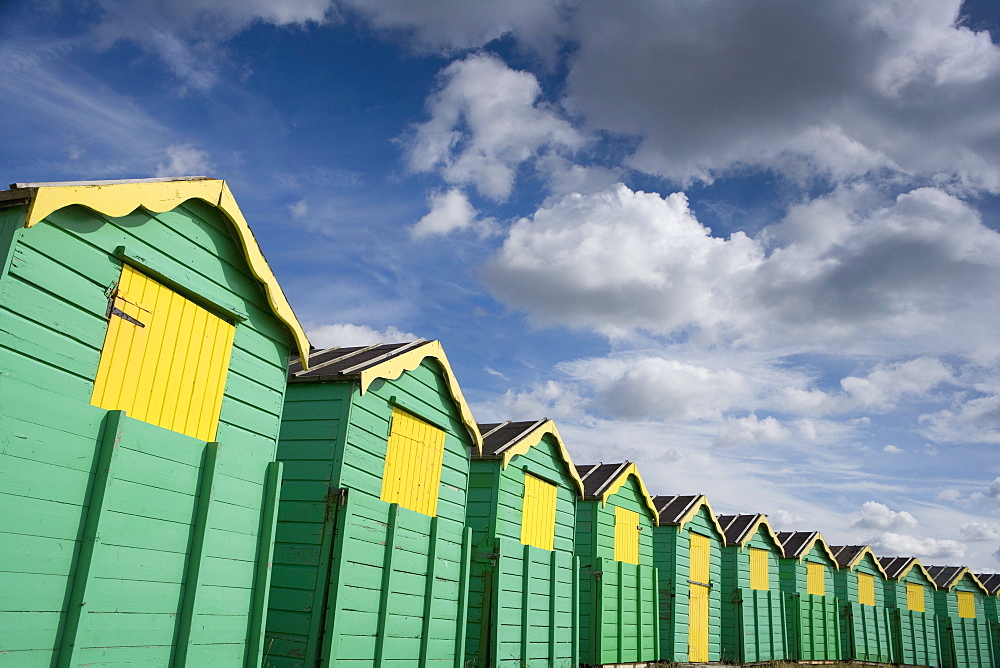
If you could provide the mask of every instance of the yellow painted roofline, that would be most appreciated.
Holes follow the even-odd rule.
[[[929,582],[934,589],[939,589],[938,588],[934,580],[928,571],[918,559],[914,557],[895,579],[898,580],[902,580],[916,565],[920,569],[924,576]]]
[[[741,551],[757,532],[761,523],[765,526],[769,535],[781,554],[785,554],[776,533],[771,526],[765,514],[758,514],[760,515],[745,535],[744,540],[739,543]]]
[[[985,586],[968,567],[963,566],[961,571],[954,577],[951,584],[946,590],[950,593],[963,577],[967,574],[971,577],[974,582],[982,591],[986,596],[990,596],[989,592]]]
[[[877,557],[872,550],[869,545],[864,545],[863,548],[848,565],[849,569],[853,570],[856,566],[863,558],[866,553],[871,555],[872,559],[880,573],[881,573],[884,579],[889,579],[889,578],[886,572],[879,562]]]
[[[533,447],[540,443],[546,434],[551,435],[556,442],[562,459],[567,468],[569,476],[573,479],[577,486],[582,497],[584,493],[584,484],[557,429],[555,424],[550,418],[540,425],[502,455],[502,468],[505,470],[513,457],[527,453]]]
[[[233,225],[252,273],[263,285],[272,311],[288,328],[292,334],[304,365],[308,363],[309,343],[302,326],[298,321],[225,181],[207,178],[194,180],[158,181],[129,183],[42,185],[28,188],[32,193],[25,223],[25,228],[30,228],[54,212],[70,205],[81,205],[109,217],[125,216],[142,207],[153,213],[164,213],[191,199],[200,199],[221,211]]]
[[[405,371],[413,371],[428,357],[436,359],[444,371],[445,380],[452,398],[459,409],[463,423],[469,431],[479,455],[482,455],[483,439],[478,427],[445,354],[441,342],[434,339],[364,370],[360,372],[360,393],[364,394],[372,382],[377,379],[392,380],[398,379]]]
[[[725,544],[725,534],[721,526],[718,522],[717,517],[705,495],[699,495],[698,499],[692,507],[678,522],[678,530],[679,532],[686,523],[694,518],[703,506],[707,509],[711,520],[715,528],[719,535],[720,540]]]
[[[638,471],[636,464],[632,462],[618,476],[601,496],[602,506],[606,505],[609,497],[616,493],[625,483],[630,475],[635,477],[639,484],[641,493],[654,518],[655,525],[659,527],[659,516],[651,497]]]
[[[836,569],[840,569],[839,563],[828,544],[822,536],[820,532],[816,532],[816,535],[803,548],[800,556],[797,560],[801,563],[804,559],[807,553],[811,551],[813,546],[817,541],[821,541],[824,550]]]

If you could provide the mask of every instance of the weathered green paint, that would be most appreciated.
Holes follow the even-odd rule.
[[[990,638],[990,623],[986,616],[984,592],[966,571],[949,590],[939,589],[934,592],[934,608],[938,623],[938,663],[944,668],[971,668],[996,665]],[[971,592],[974,598],[976,618],[961,618],[958,613],[957,595],[959,591]]]
[[[780,583],[784,598],[785,606],[786,634],[789,658],[797,660],[812,661],[842,660],[840,638],[840,602],[835,595],[832,576],[838,567],[817,541],[801,559],[787,558],[780,559]],[[807,594],[807,561],[822,563],[826,568],[826,594],[821,596]]]
[[[626,483],[603,504],[600,500],[578,500],[575,546],[580,565],[579,633],[580,641],[580,662],[587,664],[621,663],[657,660],[660,653],[657,570],[653,563],[653,527],[655,520],[634,477],[630,477]],[[614,530],[616,505],[640,514],[639,565],[628,564],[614,560]]]
[[[309,382],[289,384],[277,455],[284,465],[265,639],[265,666],[371,665],[462,666],[464,654],[471,534],[465,527],[471,438],[447,389],[438,361],[426,358],[420,366],[391,381],[375,380],[362,396],[358,382]],[[380,500],[392,405],[397,405],[445,429],[445,449],[436,518]]]
[[[689,576],[690,532],[707,536],[711,539],[709,606],[709,661],[719,661],[722,656],[721,640],[724,592],[725,588],[722,575],[722,540],[706,506],[702,505],[692,519],[681,527],[670,525],[653,527],[653,553],[659,581],[658,600],[659,605],[660,661],[686,662],[688,658],[688,632],[689,628],[688,603],[690,593]]]
[[[846,660],[880,663],[890,663],[894,655],[892,644],[893,634],[892,616],[886,603],[886,578],[875,562],[870,551],[866,553],[853,568],[841,568],[832,572],[834,592],[840,603],[841,655]],[[870,574],[874,579],[874,606],[859,604],[858,573]]]
[[[786,635],[786,611],[780,586],[780,571],[781,549],[763,524],[758,526],[751,538],[742,546],[732,545],[722,547],[722,616],[721,620],[722,660],[749,663],[783,660],[789,657]],[[769,557],[768,590],[751,589],[750,548],[767,550]]]
[[[912,665],[935,665],[938,655],[938,626],[934,608],[934,584],[919,567],[912,567],[904,577],[886,581],[885,601],[892,617],[893,649],[894,653],[892,661],[899,664]],[[907,583],[918,584],[924,588],[924,612],[912,611],[908,609],[907,596]]]
[[[984,598],[984,608],[986,615],[989,638],[994,659],[1000,661],[1000,591],[998,593]]]
[[[109,218],[75,205],[57,211],[30,229],[23,228],[25,206],[0,210],[0,481],[0,500],[6,519],[0,533],[0,634],[1,662],[29,666],[101,664],[166,665],[182,656],[189,665],[257,665],[260,658],[248,655],[256,563],[263,517],[266,468],[274,458],[290,343],[285,327],[273,316],[261,286],[251,274],[230,224],[213,206],[191,200],[169,212],[154,215],[142,209],[121,218]],[[234,305],[248,317],[238,323],[215,446],[89,404],[107,326],[108,293],[119,278],[122,262],[115,254],[119,246],[149,260],[177,291],[202,303]],[[218,447],[214,470],[206,474],[207,450]],[[211,494],[206,497],[205,475],[212,479]]]
[[[576,511],[578,489],[559,451],[559,446],[550,433],[525,453],[512,458],[505,469],[499,459],[472,459],[467,522],[473,531],[473,560],[471,566],[469,617],[466,650],[466,666],[533,666],[574,667],[578,665],[576,592],[574,574],[578,569],[574,550]],[[520,543],[525,472],[556,485],[556,506],[554,545],[551,551]]]

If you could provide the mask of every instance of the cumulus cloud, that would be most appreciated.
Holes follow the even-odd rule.
[[[920,420],[922,427],[921,434],[937,442],[953,442],[1000,443],[1000,395],[990,395],[966,400],[960,398],[956,406],[933,413],[921,415]]]
[[[863,504],[860,511],[852,516],[851,528],[864,528],[888,531],[899,531],[917,526],[917,521],[910,513],[903,511],[892,511],[886,505],[873,501],[868,501]]]
[[[338,323],[334,324],[316,325],[307,328],[307,334],[312,344],[317,347],[324,348],[339,346],[364,346],[382,343],[393,343],[414,341],[420,338],[414,334],[402,331],[392,325],[380,331],[365,325],[358,325],[347,323]]]
[[[573,417],[578,420],[586,407],[587,401],[579,394],[573,385],[552,381],[547,381],[527,389],[518,391],[508,390],[499,402],[504,419],[519,420],[535,420],[542,417],[555,418]]]
[[[530,72],[513,70],[495,56],[481,52],[453,62],[440,74],[440,89],[426,101],[430,119],[416,126],[405,140],[410,168],[418,172],[438,171],[447,183],[474,185],[481,194],[496,200],[505,200],[511,193],[519,166],[542,152],[572,150],[584,145],[584,137],[554,110],[538,99],[542,91],[537,79]]]
[[[430,211],[409,229],[411,237],[416,240],[438,235],[444,235],[468,229],[476,229],[482,234],[489,234],[494,222],[490,219],[481,220],[477,218],[477,212],[461,189],[453,188],[445,192],[432,193],[429,198]]]
[[[724,421],[720,429],[720,433],[715,441],[715,445],[725,447],[778,443],[789,440],[794,433],[770,415],[760,420],[756,415],[752,414],[742,418],[729,418]]]
[[[168,161],[158,165],[156,169],[156,177],[162,177],[187,176],[204,175],[211,171],[211,165],[207,152],[189,144],[174,144],[166,149]]]
[[[947,539],[919,538],[893,532],[887,532],[871,538],[868,543],[877,554],[889,556],[914,556],[926,561],[937,559],[945,560],[962,558],[965,554],[965,547],[959,542]]]
[[[969,541],[991,541],[1000,540],[1000,528],[994,525],[990,525],[982,522],[972,522],[964,524],[960,527],[960,534],[963,539]]]
[[[901,454],[905,452],[905,450],[896,446],[889,444],[891,445],[887,445],[883,448],[883,452],[890,454]]]

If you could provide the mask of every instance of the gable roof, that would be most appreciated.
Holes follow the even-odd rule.
[[[936,588],[937,586],[932,577],[925,567],[914,557],[877,557],[880,564],[889,579],[902,579],[916,566],[931,583]]]
[[[997,595],[1000,591],[1000,573],[994,573],[990,574],[976,574],[976,577],[987,591],[989,595]]]
[[[680,529],[689,521],[693,519],[703,506],[720,538],[724,541],[724,533],[705,495],[659,495],[652,498],[659,520],[659,526],[676,526]]]
[[[483,439],[482,453],[473,457],[485,459],[497,459],[502,461],[502,468],[506,468],[512,458],[518,455],[523,454],[536,445],[548,434],[555,440],[562,460],[566,465],[568,475],[576,482],[581,496],[586,492],[583,483],[553,420],[545,418],[539,420],[518,422],[508,421],[500,423],[480,423],[478,427]]]
[[[473,439],[477,452],[482,452],[484,441],[439,341],[416,340],[412,342],[352,347],[337,347],[311,351],[308,357],[309,367],[303,368],[303,358],[292,358],[289,368],[288,379],[290,383],[345,381],[359,381],[362,396],[375,379],[395,380],[405,372],[414,370],[428,357],[436,360],[442,368],[448,390],[459,411],[463,422]]]
[[[985,586],[979,580],[967,567],[961,566],[929,566],[927,569],[938,588],[949,591],[965,576],[970,577],[975,584],[985,593],[989,593]]]
[[[833,563],[835,567],[839,568],[839,564],[835,556],[828,545],[819,532],[778,532],[777,537],[782,546],[785,558],[794,558],[801,561],[804,557],[812,548],[815,543],[819,542],[829,558]]]
[[[308,340],[225,181],[198,176],[160,179],[146,179],[115,181],[30,183],[12,183],[9,190],[0,192],[0,206],[28,205],[24,226],[30,228],[57,210],[73,205],[81,205],[109,217],[120,217],[131,213],[140,207],[154,213],[166,212],[191,199],[200,199],[219,210],[232,225],[252,274],[262,285],[272,312],[287,327],[301,355],[310,349]]]
[[[886,579],[888,576],[885,570],[874,553],[868,545],[846,545],[844,546],[829,546],[834,555],[839,567],[850,569],[854,569],[863,559],[866,554],[870,555],[877,569]]]
[[[590,465],[577,466],[576,468],[584,487],[583,499],[590,500],[600,499],[603,507],[607,502],[608,498],[618,491],[625,483],[629,476],[634,476],[638,483],[641,495],[654,518],[655,525],[659,526],[659,515],[635,464],[626,460],[622,463],[610,464],[601,463]]]
[[[779,551],[783,552],[783,547],[777,535],[773,530],[765,514],[741,514],[737,515],[718,515],[718,522],[722,526],[727,546],[737,545],[741,547],[753,537],[761,526],[765,528]]]

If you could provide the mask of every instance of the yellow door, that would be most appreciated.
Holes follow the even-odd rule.
[[[709,588],[711,543],[708,537],[690,532],[689,575],[690,594],[689,599],[689,637],[688,660],[692,662],[707,662],[709,658]]]

